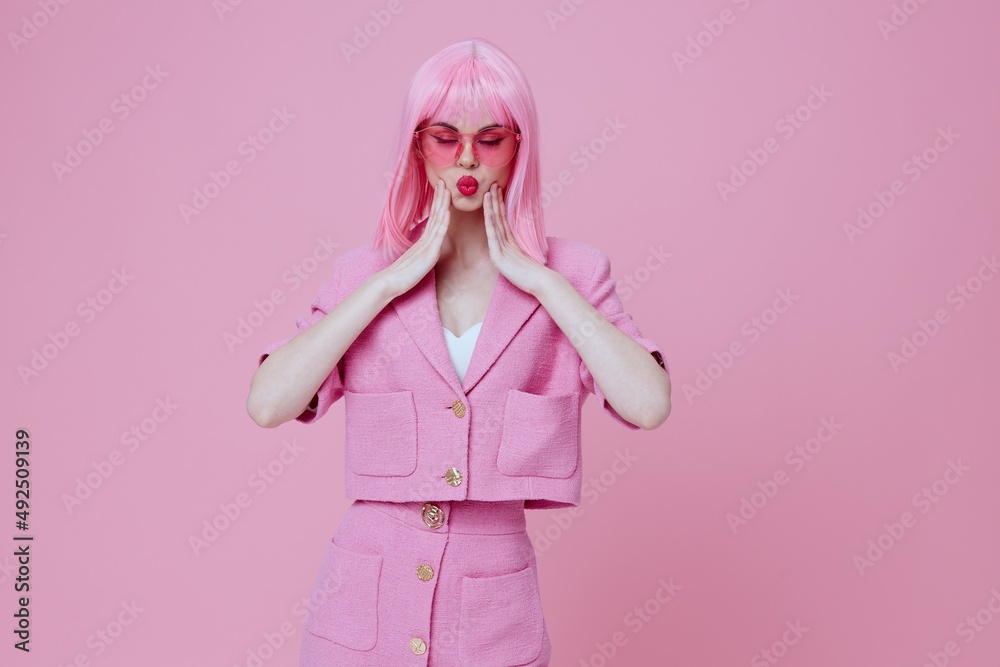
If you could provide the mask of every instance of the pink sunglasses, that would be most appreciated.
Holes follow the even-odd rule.
[[[504,127],[487,128],[477,133],[459,133],[444,126],[431,126],[414,132],[416,150],[421,157],[436,166],[446,166],[455,162],[461,154],[466,137],[472,138],[473,152],[477,159],[485,165],[492,168],[504,167],[515,155],[521,139],[521,134]]]

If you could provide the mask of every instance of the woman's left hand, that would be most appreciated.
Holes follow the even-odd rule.
[[[491,261],[508,280],[520,289],[530,294],[535,294],[549,269],[524,252],[517,243],[507,221],[503,193],[499,185],[494,182],[484,196],[483,205],[486,231]]]

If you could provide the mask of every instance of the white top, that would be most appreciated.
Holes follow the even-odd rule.
[[[481,326],[484,322],[479,322],[471,327],[460,336],[456,336],[444,326],[443,331],[449,354],[457,372],[460,382],[463,382]]]

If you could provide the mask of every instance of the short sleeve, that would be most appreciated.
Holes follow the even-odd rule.
[[[343,300],[343,296],[339,291],[340,283],[337,259],[333,267],[333,276],[322,288],[311,304],[311,313],[306,317],[298,317],[295,321],[297,333],[273,343],[263,350],[259,356],[258,367],[273,352],[317,322]],[[295,419],[302,423],[312,423],[324,415],[333,403],[337,401],[344,393],[343,375],[344,369],[343,357],[317,390],[306,409]]]
[[[591,280],[590,302],[605,318],[633,340],[649,351],[660,366],[669,376],[669,369],[661,348],[658,344],[644,337],[630,315],[626,313],[616,290],[616,282],[611,276],[610,259],[605,253],[600,252],[594,276]],[[617,421],[630,429],[635,430],[640,428],[624,419],[609,403],[581,358],[579,369],[581,380],[585,391],[593,393],[603,409]]]

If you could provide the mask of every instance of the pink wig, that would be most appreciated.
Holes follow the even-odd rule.
[[[473,39],[448,46],[425,62],[414,75],[404,101],[402,119],[397,141],[394,173],[388,187],[388,195],[371,244],[392,262],[412,245],[408,233],[428,216],[433,198],[433,187],[427,178],[422,158],[414,150],[413,132],[432,119],[458,119],[468,113],[474,121],[484,114],[522,134],[520,144],[512,163],[511,174],[504,201],[509,225],[517,242],[524,252],[545,265],[547,256],[547,244],[542,216],[537,115],[534,100],[528,82],[515,62],[494,44],[484,39]]]

